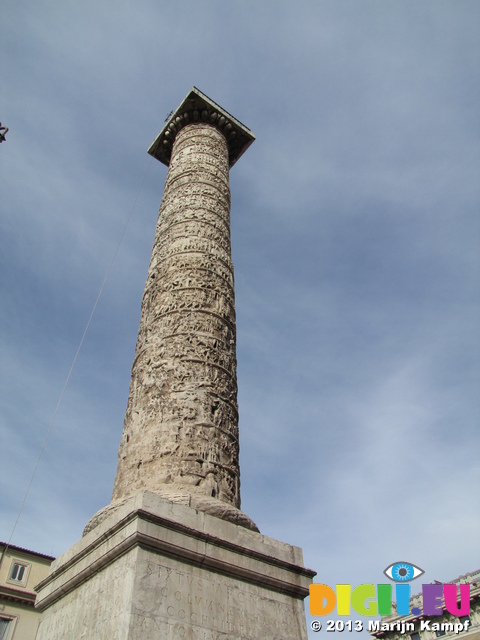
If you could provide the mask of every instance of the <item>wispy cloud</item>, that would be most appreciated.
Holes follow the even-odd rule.
[[[2,475],[0,538],[7,538],[89,314],[134,202],[132,218],[75,369],[13,543],[58,554],[76,541],[87,519],[110,499],[127,395],[143,289],[166,170],[145,154],[167,115],[195,84],[251,128],[258,139],[231,172],[233,257],[235,261],[243,506],[266,534],[303,546],[306,560],[325,581],[377,582],[387,563],[403,557],[424,567],[427,579],[445,580],[475,568],[479,520],[478,420],[479,232],[478,90],[475,76],[480,54],[476,27],[480,6],[474,2],[334,2],[184,2],[181,6],[144,0],[138,4],[10,4],[4,8],[1,120],[11,129],[0,150],[2,165],[3,310]]]

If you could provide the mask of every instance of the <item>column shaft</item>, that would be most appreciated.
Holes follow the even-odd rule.
[[[194,123],[184,126],[176,135],[161,205],[142,307],[141,319],[113,496],[113,500],[123,499],[141,490],[148,490],[180,501],[187,496],[201,496],[220,500],[236,508],[240,507],[237,386],[236,377],[236,341],[233,269],[230,244],[230,203],[228,146],[224,134],[210,124]]]

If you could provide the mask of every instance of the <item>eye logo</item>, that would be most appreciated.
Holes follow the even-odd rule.
[[[403,583],[412,581],[424,574],[423,570],[415,565],[407,562],[397,562],[390,565],[384,570],[384,574],[390,579],[396,582]]]

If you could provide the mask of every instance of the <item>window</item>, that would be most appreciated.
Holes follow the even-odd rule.
[[[469,615],[459,616],[459,621],[463,624],[468,620],[470,624],[470,617]]]
[[[7,640],[9,629],[10,629],[12,620],[6,618],[0,617],[0,640]]]
[[[8,580],[8,582],[16,584],[20,586],[26,586],[27,581],[30,567],[31,565],[14,560],[12,564]],[[0,639],[1,640],[1,635]]]
[[[420,636],[418,632],[415,632],[410,635],[411,640],[420,640]]]
[[[440,637],[446,635],[446,631],[442,629],[435,631],[436,635],[436,637]]]
[[[10,579],[13,580],[21,582],[23,581],[23,579],[26,567],[25,565],[17,564],[19,563],[14,563],[11,574]]]

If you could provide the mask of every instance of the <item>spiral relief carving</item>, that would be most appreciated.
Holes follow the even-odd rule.
[[[230,243],[229,135],[233,125],[220,114],[192,110],[174,118],[165,131],[165,138],[171,146],[171,156],[142,304],[141,318],[113,497],[114,503],[145,489],[254,529],[254,523],[240,511],[240,495],[234,282]]]

